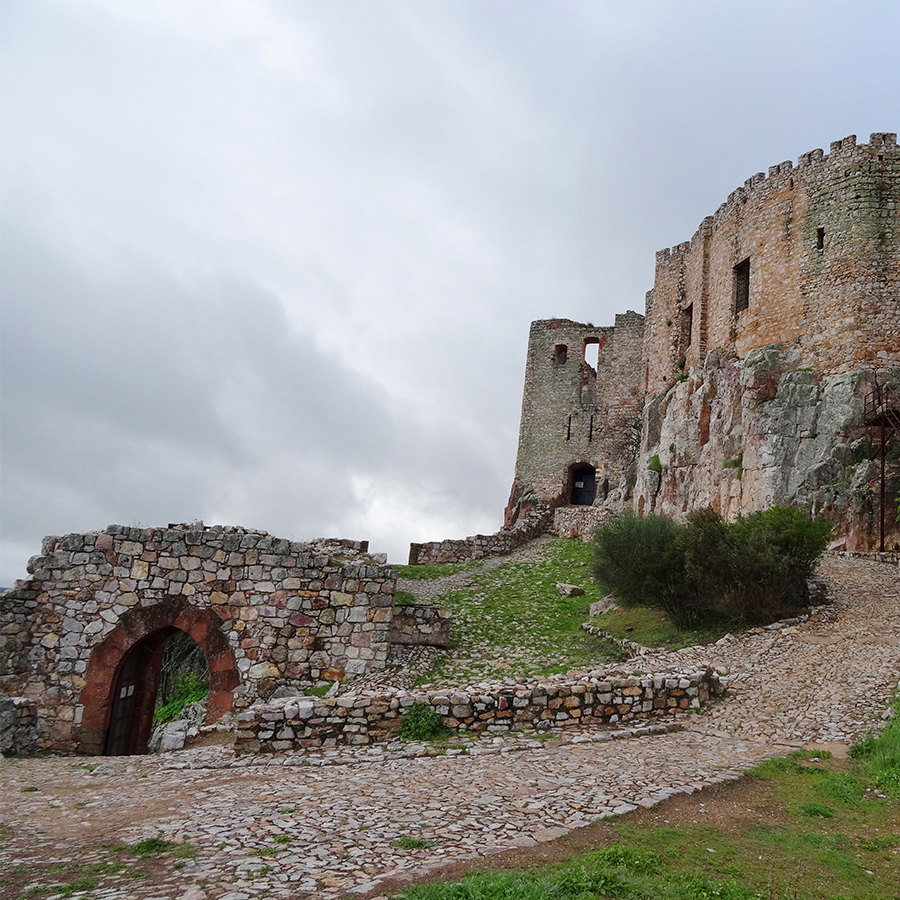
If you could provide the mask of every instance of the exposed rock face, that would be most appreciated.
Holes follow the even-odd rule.
[[[776,345],[754,350],[741,360],[718,349],[710,352],[704,365],[646,404],[636,497],[637,512],[656,511],[682,520],[689,510],[710,506],[729,517],[779,504],[792,504],[833,520],[848,549],[870,549],[877,538],[880,503],[877,435],[871,443],[864,423],[864,398],[873,386],[871,369],[824,376],[801,365],[801,350]],[[886,546],[900,540],[895,499],[900,483],[900,462],[894,460],[887,463]],[[879,370],[879,382],[900,386],[900,368]],[[654,471],[654,457],[658,457],[663,471]]]

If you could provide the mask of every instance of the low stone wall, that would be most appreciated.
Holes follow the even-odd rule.
[[[511,528],[502,528],[496,533],[489,535],[480,534],[462,539],[452,539],[422,543],[411,543],[408,562],[409,566],[460,562],[492,556],[505,555],[530,540],[546,532],[552,521],[552,509],[541,509],[531,513]]]
[[[449,645],[452,613],[448,610],[421,604],[411,604],[403,606],[395,606],[390,631],[390,643],[405,645],[427,645],[445,647]]]
[[[597,526],[604,520],[616,514],[612,509],[606,507],[586,506],[562,506],[554,509],[552,532],[561,537],[577,537],[585,541],[590,541]]]
[[[687,670],[658,675],[621,677],[598,671],[578,678],[562,676],[548,680],[534,680],[477,689],[412,692],[405,691],[348,693],[344,696],[287,698],[253,706],[238,715],[237,752],[277,752],[313,748],[330,748],[341,744],[362,745],[391,739],[399,729],[403,713],[416,702],[429,704],[451,730],[496,731],[525,727],[554,728],[664,717],[698,708],[720,689],[718,677],[710,668]]]
[[[20,697],[10,697],[0,691],[0,755],[28,756],[34,754],[38,750],[37,727],[37,704],[29,699]]]
[[[854,558],[886,563],[896,565],[900,565],[900,550],[891,550],[883,553],[875,551],[827,551],[832,555],[843,558]]]

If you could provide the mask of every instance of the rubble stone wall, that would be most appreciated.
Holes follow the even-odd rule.
[[[148,529],[110,526],[105,531],[46,538],[40,555],[29,561],[31,577],[0,596],[0,689],[38,702],[40,745],[60,749],[81,749],[83,737],[97,753],[97,732],[104,729],[117,670],[127,651],[149,636],[175,629],[186,631],[204,648],[213,676],[208,715],[212,721],[233,706],[241,709],[280,686],[339,679],[384,667],[387,658],[396,578],[382,560],[366,554],[366,544],[328,541],[297,543],[233,527]]]
[[[38,750],[37,727],[37,704],[33,701],[20,697],[10,697],[0,691],[0,755],[19,755],[26,756],[34,754]]]
[[[424,604],[412,604],[404,606],[395,606],[391,625],[390,636],[390,644],[409,645],[449,646],[450,630],[452,614],[447,610]]]
[[[526,727],[559,728],[581,725],[656,719],[698,708],[719,691],[718,678],[712,670],[704,669],[649,676],[611,677],[603,672],[577,679],[560,677],[553,681],[530,681],[481,690],[469,689],[454,691],[362,693],[322,698],[307,697],[279,699],[242,712],[238,717],[236,752],[282,752],[301,749],[334,747],[341,744],[362,745],[392,739],[400,728],[402,714],[415,703],[429,704],[451,730],[500,731]]]

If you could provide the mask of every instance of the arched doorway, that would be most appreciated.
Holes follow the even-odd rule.
[[[116,628],[92,652],[80,700],[84,709],[77,748],[83,753],[121,755],[145,752],[152,729],[152,721],[165,646],[179,631],[186,633],[200,646],[211,671],[206,723],[214,722],[232,708],[233,692],[239,681],[234,655],[219,625],[220,619],[215,613],[190,606],[184,599],[169,597],[152,606],[133,608],[123,616]]]
[[[596,491],[596,470],[594,466],[587,464],[575,464],[570,471],[569,486],[569,504],[574,505],[583,505],[588,506],[593,505]]]

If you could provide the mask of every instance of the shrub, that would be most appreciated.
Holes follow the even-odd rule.
[[[686,628],[725,619],[740,623],[760,624],[797,611],[808,603],[807,580],[825,546],[829,524],[813,521],[794,507],[776,507],[741,518],[730,524],[711,508],[690,513],[684,526],[653,513],[641,519],[630,513],[603,522],[594,533],[595,577],[626,606],[647,606],[663,610],[679,627]]]
[[[417,702],[412,704],[402,718],[399,736],[407,740],[434,740],[445,736],[449,732],[443,720],[429,704],[422,702]]]

